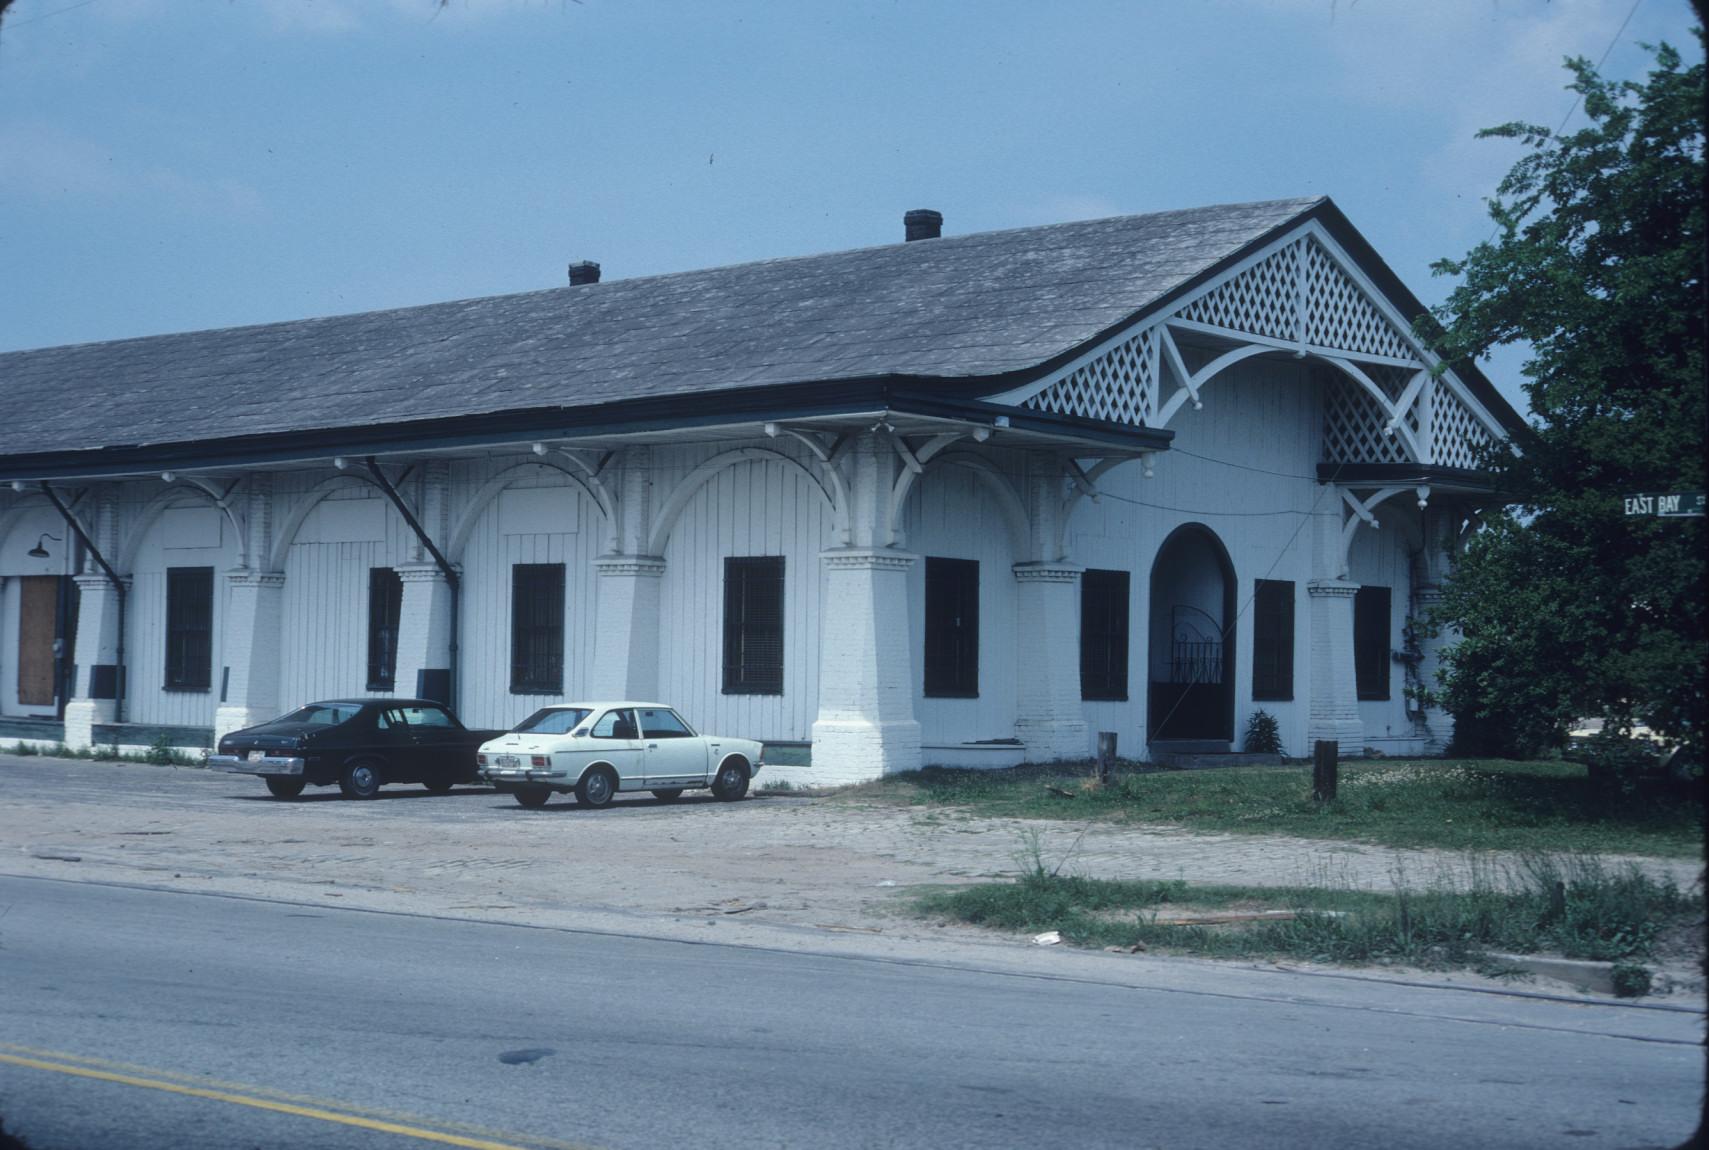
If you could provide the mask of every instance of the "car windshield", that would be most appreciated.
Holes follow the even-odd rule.
[[[312,703],[299,708],[275,721],[285,723],[331,726],[346,722],[355,717],[361,709],[361,703]]]
[[[530,732],[544,734],[562,734],[569,733],[585,720],[592,712],[586,708],[558,707],[541,709],[512,729],[516,732]]]

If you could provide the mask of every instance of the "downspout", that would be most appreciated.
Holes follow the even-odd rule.
[[[95,560],[113,588],[117,598],[117,642],[115,686],[115,723],[124,723],[127,686],[126,650],[126,589],[122,581],[70,511],[45,480],[39,483],[42,492],[58,511],[68,526]]]
[[[449,626],[450,696],[449,704],[453,712],[459,709],[460,689],[459,630],[460,581],[457,573],[401,498],[393,485],[380,469],[374,456],[368,456],[365,461],[369,473],[431,556],[440,570],[450,590]]]

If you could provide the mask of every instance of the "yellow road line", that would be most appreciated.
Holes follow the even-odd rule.
[[[222,1102],[366,1129],[476,1150],[530,1150],[526,1146],[484,1138],[472,1137],[330,1110],[320,1106],[309,1106],[275,1100],[229,1089],[212,1089],[81,1066],[66,1062],[0,1053],[0,1063]],[[69,1056],[80,1061],[99,1061]]]
[[[418,1116],[394,1110],[363,1106],[246,1083],[234,1083],[206,1076],[58,1051],[35,1048],[12,1043],[0,1042],[0,1053],[9,1052],[29,1058],[80,1065],[120,1073],[161,1079],[198,1087],[261,1097],[319,1109],[331,1110],[408,1125],[421,1121]],[[433,1124],[441,1130],[496,1141],[515,1139],[525,1142],[532,1150],[592,1150],[587,1143],[563,1141],[536,1135],[523,1135],[455,1121],[434,1119]]]

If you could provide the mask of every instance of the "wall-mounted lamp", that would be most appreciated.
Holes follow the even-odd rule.
[[[62,538],[48,533],[43,533],[39,536],[37,545],[27,552],[28,557],[43,559],[49,558],[49,553],[43,544],[44,540],[51,539],[57,542],[62,542]]]

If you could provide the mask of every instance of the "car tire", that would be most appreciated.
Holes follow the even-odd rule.
[[[747,764],[742,759],[730,759],[721,764],[711,786],[712,793],[718,799],[724,801],[733,801],[743,798],[748,792],[750,780]]]
[[[684,788],[664,788],[662,789],[655,789],[651,792],[656,799],[665,803],[672,802],[679,798],[684,793]]]
[[[519,786],[512,793],[517,803],[526,808],[538,808],[544,806],[550,798],[552,792],[549,787],[539,786]]]
[[[618,789],[618,781],[614,772],[608,767],[596,767],[584,772],[576,786],[576,796],[580,805],[592,808],[600,808],[609,805]]]
[[[346,798],[361,799],[371,799],[376,796],[382,784],[378,764],[370,760],[359,760],[348,764],[342,770],[339,781],[340,790]]]
[[[301,795],[306,784],[302,779],[289,778],[265,778],[265,784],[272,797],[283,799],[293,799]]]
[[[430,793],[441,795],[450,792],[454,785],[454,780],[447,778],[437,778],[430,780],[424,781],[423,785]]]

